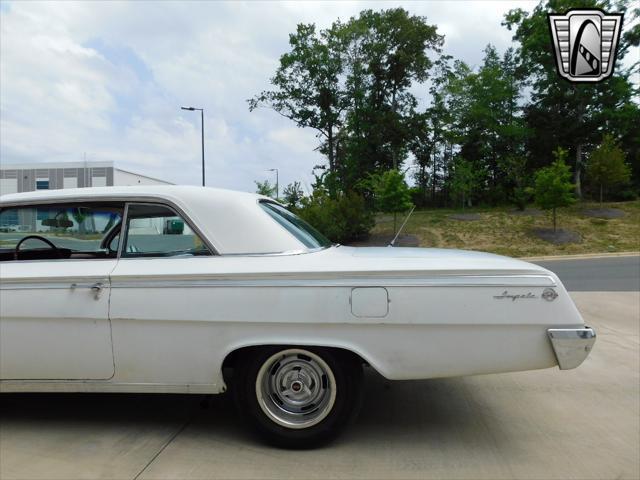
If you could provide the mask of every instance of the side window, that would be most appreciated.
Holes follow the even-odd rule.
[[[182,255],[212,255],[202,240],[189,226],[187,222],[168,207],[160,205],[148,204],[130,204],[128,209],[127,220],[126,241],[123,252],[123,257],[166,257]]]
[[[111,233],[120,228],[124,209],[123,204],[105,203],[81,203],[77,204],[57,204],[4,208],[0,210],[0,261],[13,260],[43,260],[73,258],[107,258],[116,256],[116,251],[111,251],[104,243]]]

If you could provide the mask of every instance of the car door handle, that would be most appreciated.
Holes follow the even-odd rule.
[[[93,293],[95,299],[97,300],[102,292],[104,285],[102,282],[97,282],[93,284],[87,287],[92,291],[91,292]],[[82,284],[73,283],[69,286],[72,291],[79,287],[86,287],[88,286],[86,284],[82,285]]]
[[[100,282],[96,282],[98,283],[93,284],[90,288],[96,300],[100,298],[99,297],[102,291],[104,285]]]

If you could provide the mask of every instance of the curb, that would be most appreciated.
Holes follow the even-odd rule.
[[[624,257],[640,256],[640,251],[633,251],[629,252],[601,253],[567,255],[547,256],[518,257],[519,259],[527,261],[543,261],[566,260],[593,259],[601,258]]]

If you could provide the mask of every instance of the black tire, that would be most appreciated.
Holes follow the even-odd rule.
[[[362,365],[356,358],[342,351],[321,348],[276,346],[256,349],[239,359],[235,368],[231,386],[235,403],[241,417],[268,443],[282,448],[303,449],[315,447],[326,443],[336,437],[340,431],[356,418],[362,399]],[[315,408],[315,404],[302,406],[311,409],[290,414],[286,404],[281,403],[282,411],[278,410],[276,401],[265,400],[271,386],[259,387],[282,377],[279,372],[284,369],[281,365],[288,361],[291,370],[295,370],[298,359],[314,361],[319,366],[330,369],[326,376],[322,376],[322,387],[310,382],[321,394],[323,408]],[[283,425],[282,417],[291,415],[301,422],[294,427]],[[294,385],[290,385],[288,392],[295,396]],[[299,372],[292,383],[299,383]],[[284,397],[273,394],[274,399],[278,400]],[[298,385],[298,394],[305,394]],[[328,380],[332,375],[334,382]],[[266,367],[267,361],[272,367]],[[260,374],[261,383],[257,382]],[[336,395],[331,394],[332,388]]]

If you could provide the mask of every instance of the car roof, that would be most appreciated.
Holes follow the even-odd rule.
[[[178,185],[95,187],[37,191],[11,194],[0,196],[0,207],[38,204],[54,202],[93,201],[158,201],[170,204],[192,221],[213,247],[221,254],[243,254],[274,253],[304,249],[304,245],[260,208],[258,204],[262,200],[273,201],[267,197],[257,194],[216,188]]]
[[[213,199],[219,196],[233,196],[239,198],[243,197],[252,199],[259,198],[268,198],[257,194],[224,189],[183,185],[141,185],[137,186],[118,186],[41,190],[3,195],[0,195],[0,204],[30,203],[34,201],[65,200],[88,199],[93,198],[97,200],[107,197],[114,197],[121,198],[147,196],[157,196],[161,198],[169,198],[178,195],[201,196],[205,190],[207,198]]]

